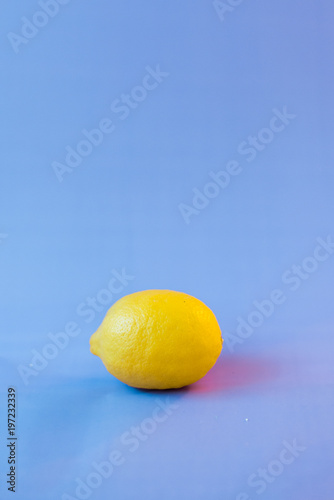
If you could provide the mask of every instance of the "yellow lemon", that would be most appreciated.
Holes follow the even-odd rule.
[[[131,294],[120,299],[108,311],[100,327],[90,338],[91,352],[100,357],[109,372],[123,382],[133,387],[149,389],[164,389],[179,388],[194,383],[205,375],[215,363],[221,351],[223,342],[219,325],[213,312],[201,301],[184,293],[167,290],[148,290]]]

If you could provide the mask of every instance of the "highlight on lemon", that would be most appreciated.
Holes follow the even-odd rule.
[[[108,311],[101,325],[90,339],[91,352],[100,357],[108,371],[121,381],[133,387],[147,389],[168,389],[184,387],[201,379],[213,366],[221,353],[223,341],[219,325],[213,312],[203,302],[192,296],[181,292],[166,290],[147,290],[128,295],[117,301]]]

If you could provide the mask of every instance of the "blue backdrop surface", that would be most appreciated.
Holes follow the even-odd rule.
[[[7,3],[0,20],[2,84],[0,93],[2,154],[0,243],[1,339],[0,499],[11,498],[8,481],[11,436],[7,429],[7,388],[16,390],[15,496],[17,500],[129,499],[162,500],[253,500],[259,496],[272,500],[326,500],[333,493],[333,324],[334,237],[333,104],[333,35],[334,7],[330,1],[213,1],[79,2],[72,0],[26,0],[25,4]],[[101,322],[108,308],[123,295],[150,288],[179,290],[200,298],[216,313],[226,343],[215,367],[202,381],[180,391],[148,392],[132,389],[113,378],[89,351],[89,338]]]

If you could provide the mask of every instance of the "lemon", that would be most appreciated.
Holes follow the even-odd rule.
[[[127,295],[116,302],[108,311],[100,327],[92,336],[90,340],[91,352],[100,357],[109,372],[124,383],[137,388],[154,389],[164,389],[179,388],[194,383],[205,375],[215,363],[221,351],[223,342],[219,325],[213,312],[201,301],[185,293],[167,290],[148,290]]]

